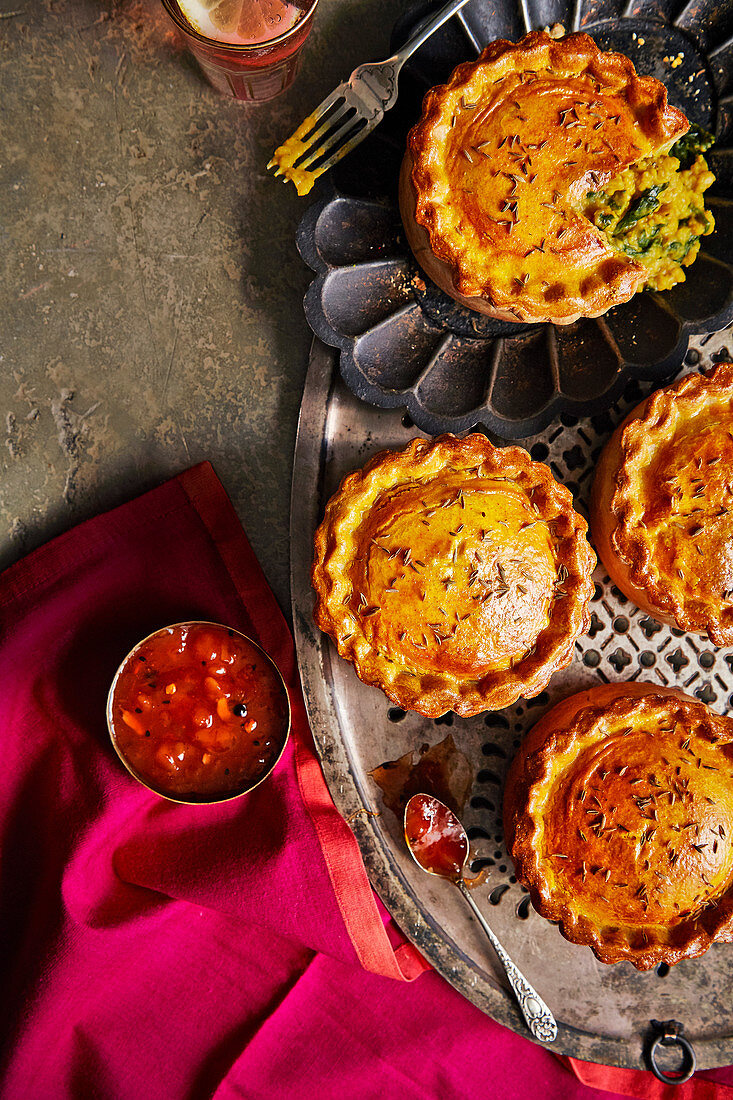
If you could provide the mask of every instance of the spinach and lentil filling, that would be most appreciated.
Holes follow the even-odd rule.
[[[615,250],[643,264],[648,272],[645,285],[646,289],[667,290],[685,279],[683,268],[692,264],[700,250],[700,238],[713,232],[715,224],[712,214],[704,209],[704,191],[715,181],[702,154],[713,144],[713,136],[693,125],[689,131],[672,146],[668,153],[654,158],[645,158],[625,169],[607,183],[603,191],[588,191],[583,212],[605,235]]]

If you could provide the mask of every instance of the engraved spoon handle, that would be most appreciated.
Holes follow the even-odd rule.
[[[505,970],[522,1013],[533,1036],[543,1043],[553,1042],[557,1036],[557,1024],[551,1012],[511,959],[491,929],[463,880],[459,878],[456,883],[472,910],[476,918],[491,942]]]

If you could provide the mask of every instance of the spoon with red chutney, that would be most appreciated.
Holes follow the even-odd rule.
[[[469,852],[469,841],[464,827],[449,807],[434,797],[426,794],[416,794],[407,803],[404,816],[404,832],[407,845],[417,864],[427,873],[448,879],[458,887],[490,941],[504,968],[525,1020],[534,1037],[544,1043],[553,1042],[557,1036],[557,1025],[552,1013],[513,962],[491,929],[467,887],[464,874]]]

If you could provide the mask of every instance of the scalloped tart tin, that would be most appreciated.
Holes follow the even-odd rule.
[[[305,315],[316,336],[339,351],[341,375],[356,397],[382,409],[404,408],[418,428],[429,433],[460,432],[480,426],[504,439],[526,438],[565,415],[575,417],[607,411],[632,379],[666,382],[680,366],[693,336],[718,332],[733,320],[733,204],[733,174],[730,145],[733,121],[728,91],[733,64],[723,12],[709,0],[680,7],[665,0],[644,0],[621,10],[610,0],[578,1],[487,4],[474,0],[418,50],[402,71],[399,101],[372,135],[335,167],[317,202],[305,212],[296,238],[301,255],[315,275],[305,297]],[[584,318],[569,326],[502,322],[469,310],[440,289],[418,265],[405,238],[397,203],[398,179],[408,131],[420,115],[422,98],[430,87],[446,81],[458,63],[475,59],[487,43],[502,37],[516,42],[529,30],[556,25],[590,34],[602,50],[619,51],[630,58],[640,75],[652,75],[667,86],[670,103],[680,108],[691,122],[715,134],[715,143],[704,156],[716,177],[705,202],[715,219],[716,231],[704,238],[699,256],[686,271],[686,281],[665,292],[646,291],[597,318]],[[399,45],[437,5],[421,3],[411,6],[394,27],[393,45]]]

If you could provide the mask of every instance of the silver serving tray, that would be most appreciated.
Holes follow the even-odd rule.
[[[310,573],[313,534],[328,499],[344,474],[360,466],[380,449],[404,447],[418,432],[399,410],[375,409],[354,397],[339,378],[335,352],[315,340],[300,415],[292,489],[291,546],[292,605],[299,663],[310,723],[332,797],[356,836],[371,882],[400,927],[440,974],[489,1016],[523,1035],[528,1034],[497,960],[454,886],[421,873],[405,850],[399,821],[381,802],[381,793],[367,773],[375,766],[427,743],[436,744],[450,731],[478,773],[464,819],[475,850],[489,868],[487,882],[476,890],[476,899],[511,956],[555,1013],[560,1030],[553,1050],[589,1061],[644,1068],[643,1054],[653,1020],[678,1019],[694,1047],[700,1069],[733,1063],[733,946],[716,945],[703,958],[641,974],[625,963],[609,966],[597,962],[589,949],[570,944],[531,908],[526,890],[516,883],[503,841],[501,822],[502,787],[506,770],[525,730],[556,700],[600,681],[637,679],[679,686],[724,713],[733,707],[733,653],[713,648],[706,640],[658,625],[613,588],[599,565],[590,632],[578,641],[575,661],[538,697],[502,711],[464,720],[450,714],[434,721],[395,709],[378,689],[365,686],[313,624]],[[580,421],[570,418],[523,442],[535,457],[547,461],[558,478],[571,488],[582,511],[598,452],[618,420],[649,391],[649,384],[633,383],[610,413]],[[709,366],[711,358],[731,358],[724,344],[733,337],[730,331],[712,337],[687,356]]]

